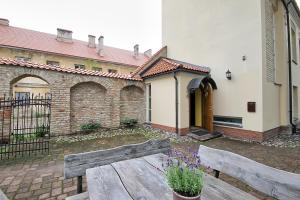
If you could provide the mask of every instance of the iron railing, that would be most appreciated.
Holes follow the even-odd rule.
[[[40,153],[49,153],[50,126],[51,110],[51,96],[30,96],[32,97],[14,98],[6,97],[0,98],[0,160],[14,158],[18,156],[22,156],[35,154]]]

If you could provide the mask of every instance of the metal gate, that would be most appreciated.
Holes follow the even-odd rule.
[[[6,97],[0,98],[0,160],[33,155],[40,154],[49,153],[50,126],[51,110],[51,96],[35,96],[27,96],[20,98],[14,98]]]

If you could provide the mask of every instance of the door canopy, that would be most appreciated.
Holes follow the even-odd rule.
[[[201,87],[201,85],[203,86],[207,84],[210,84],[213,90],[217,89],[217,86],[214,80],[208,75],[203,75],[197,78],[192,79],[189,83],[187,88],[189,92],[190,91],[193,91]]]

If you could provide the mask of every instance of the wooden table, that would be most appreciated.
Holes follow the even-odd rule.
[[[166,181],[163,171],[162,164],[163,160],[166,160],[166,156],[162,154],[157,154],[129,160],[122,161],[99,167],[89,169],[86,171],[88,190],[90,200],[173,200],[172,191]],[[222,200],[226,199],[235,200],[258,200],[255,197],[207,174],[205,174],[204,185],[202,192],[201,200]]]

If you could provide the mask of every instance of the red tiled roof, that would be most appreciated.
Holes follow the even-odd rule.
[[[153,59],[157,58],[155,57],[157,56],[163,51],[167,49],[167,46],[165,46],[163,47],[152,56],[142,65],[135,70],[132,74],[132,76],[135,76],[144,70],[148,63],[149,64],[152,60]]]
[[[0,25],[0,46],[14,47],[27,49],[39,51],[56,54],[85,58],[97,60],[107,62],[119,63],[136,67],[143,65],[149,58],[143,54],[140,54],[137,59],[133,55],[132,51],[125,50],[112,47],[104,46],[104,56],[98,56],[96,48],[92,48],[88,47],[88,42],[73,39],[72,43],[61,42],[56,40],[56,35],[25,29],[16,27]]]
[[[210,69],[207,67],[205,67],[188,63],[167,58],[161,58],[161,59],[146,71],[144,72],[146,73],[142,73],[141,76],[143,78],[156,75],[163,73],[168,72],[179,69],[183,69],[191,71],[206,73],[210,73]]]
[[[67,73],[79,74],[84,75],[95,76],[111,78],[124,79],[129,80],[142,81],[142,79],[136,78],[131,77],[130,75],[113,73],[103,72],[99,72],[91,70],[87,70],[70,68],[64,68],[56,67],[49,65],[34,63],[30,62],[18,61],[10,59],[4,58],[0,58],[0,65],[10,65],[19,66],[23,67],[40,69],[47,70],[62,72]]]

